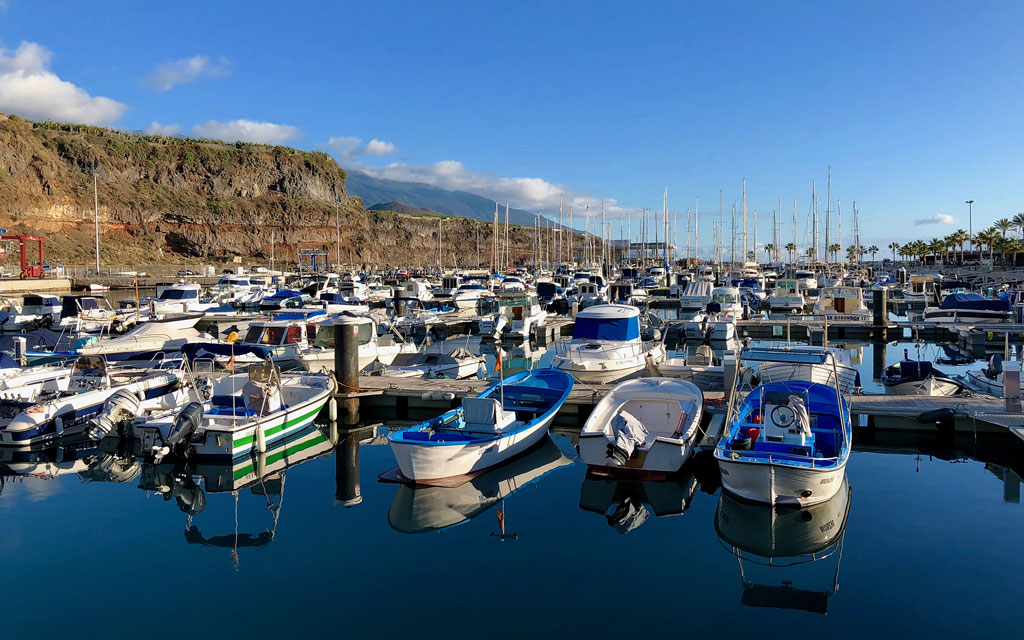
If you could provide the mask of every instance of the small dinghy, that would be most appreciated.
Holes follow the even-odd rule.
[[[591,414],[579,437],[579,450],[582,461],[590,466],[607,471],[648,474],[665,474],[678,472],[691,455],[699,429],[703,406],[703,394],[694,383],[672,378],[641,378],[620,383],[600,401]]]
[[[486,359],[482,356],[478,356],[473,354],[465,348],[457,348],[447,354],[428,353],[400,354],[396,356],[390,365],[386,365],[381,372],[384,377],[408,377],[460,379],[472,377],[477,374]]]
[[[961,384],[934,367],[931,362],[907,359],[905,350],[905,359],[886,368],[881,377],[881,381],[887,391],[897,395],[952,396],[963,388]]]
[[[545,436],[556,413],[568,397],[573,387],[573,379],[568,373],[552,369],[519,372],[493,385],[478,396],[464,398],[461,406],[433,419],[410,428],[389,434],[388,439],[404,479],[416,484],[435,485],[454,484],[454,480],[464,476],[470,477],[527,450]]]

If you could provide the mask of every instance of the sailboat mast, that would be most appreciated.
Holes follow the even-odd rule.
[[[825,225],[825,262],[828,263],[828,257],[831,244],[831,218],[830,214],[831,196],[831,166],[828,167],[827,190],[827,199]]]
[[[757,210],[755,209],[753,213],[753,246],[754,258],[753,262],[757,263],[759,261],[758,254],[757,231]]]
[[[812,245],[813,249],[812,253],[814,262],[819,261],[818,244],[817,213],[817,205],[815,185],[814,181],[812,181]]]
[[[736,206],[733,202],[731,218],[732,220],[731,226],[732,230],[731,249],[731,264],[734,269],[736,263],[735,259],[736,243]]]
[[[742,258],[742,262],[746,261],[748,256],[747,237],[747,213],[746,188],[745,179],[743,179],[742,194],[742,247],[743,251]]]
[[[667,201],[668,197],[667,192],[667,185],[664,190],[663,205],[663,238],[664,242],[663,249],[663,266],[668,272],[668,216]]]
[[[699,245],[699,197],[695,199],[694,228],[694,252],[695,264],[699,259],[700,252]]]
[[[601,217],[602,235],[601,258],[601,272],[603,276],[607,274],[607,236],[605,212],[605,203],[602,199]]]
[[[510,265],[509,226],[509,202],[506,200],[505,215],[505,248],[504,267],[506,271]]]

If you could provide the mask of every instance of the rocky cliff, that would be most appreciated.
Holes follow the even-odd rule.
[[[336,261],[337,230],[340,226],[342,261],[350,264],[419,266],[436,265],[438,218],[364,210],[362,200],[347,195],[344,170],[327,154],[284,147],[185,138],[135,135],[91,126],[32,121],[0,114],[0,226],[12,233],[45,235],[49,261],[87,264],[93,260],[94,210],[94,175],[97,188],[102,262],[109,264],[145,264],[193,259],[211,261],[239,256],[258,261],[269,258],[272,246],[277,260],[292,260],[300,248],[323,249]],[[476,266],[478,241],[480,260],[486,264],[490,254],[490,226],[462,218],[442,219],[441,240],[446,265]],[[516,227],[511,234],[513,259],[523,261],[533,258],[534,230]]]

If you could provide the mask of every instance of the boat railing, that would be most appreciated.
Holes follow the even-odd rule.
[[[629,358],[644,355],[649,349],[648,345],[643,342],[609,343],[592,342],[561,341],[555,344],[555,353],[560,356],[566,357],[572,362],[577,363],[591,358],[596,355],[606,356],[615,351],[618,358]]]

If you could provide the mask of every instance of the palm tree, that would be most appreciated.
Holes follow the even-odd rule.
[[[847,248],[847,252],[848,262],[854,263],[856,259],[856,245],[852,245]]]
[[[963,229],[958,229],[952,236],[953,241],[959,245],[960,251],[960,261],[962,265],[965,259],[964,252],[964,243],[970,239],[970,235]]]
[[[1024,236],[1024,212],[1016,214],[1011,221],[1014,228],[1022,232],[1022,236]]]
[[[768,255],[768,263],[772,263],[772,256],[775,248],[773,244],[769,243],[764,246],[764,250]]]
[[[939,239],[935,238],[928,244],[927,248],[928,254],[933,255],[933,260],[937,261],[940,253],[945,253],[947,250],[949,245],[945,239]]]
[[[989,249],[990,259],[989,257],[990,262],[994,260],[994,245],[997,240],[1001,239],[1000,230],[995,226],[993,226],[978,233],[977,238],[980,244],[987,245]]]
[[[806,250],[806,255],[809,262],[814,260],[815,258],[816,252],[814,247],[811,247]]]
[[[878,247],[874,245],[869,246],[866,251],[872,255],[872,262],[875,262],[877,252],[880,251]]]
[[[903,256],[901,246],[898,242],[893,242],[887,247],[892,250],[893,260],[894,264],[896,261],[896,255],[899,250],[901,255]]]
[[[1012,256],[1012,260],[1010,264],[1011,267],[1016,267],[1016,255],[1024,250],[1024,242],[1016,239],[1007,240],[1007,245],[1004,251],[1008,251]]]
[[[790,259],[790,264],[794,263],[794,254],[797,248],[795,243],[790,242],[785,245],[785,250],[789,253]]]
[[[996,221],[994,226],[999,229],[1004,240],[1007,232],[1014,227],[1014,223],[1011,220],[1004,218]]]
[[[833,244],[828,247],[828,251],[829,255],[833,256],[832,260],[835,262],[839,262],[838,255],[839,251],[841,251],[841,245],[837,244]]]

